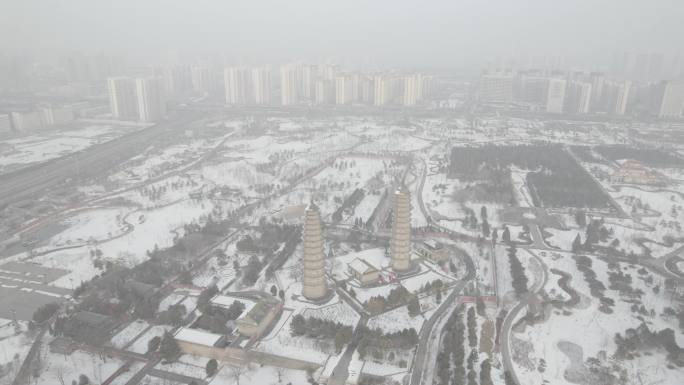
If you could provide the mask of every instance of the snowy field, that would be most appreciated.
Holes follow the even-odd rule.
[[[615,290],[607,289],[605,295],[616,300],[612,315],[598,311],[598,299],[591,296],[588,285],[569,254],[557,254],[553,263],[554,268],[567,272],[573,277],[570,284],[581,296],[580,304],[569,310],[569,315],[549,307],[550,316],[542,323],[526,327],[523,332],[514,330],[512,337],[515,342],[518,338],[533,349],[527,353],[527,359],[517,363],[516,371],[524,383],[540,383],[544,381],[555,384],[572,384],[564,378],[564,373],[573,365],[571,357],[563,346],[577,346],[584,358],[596,357],[602,352],[612,355],[616,348],[613,335],[618,332],[623,334],[627,328],[637,328],[642,322],[642,317],[651,330],[674,329],[677,342],[680,346],[684,345],[684,337],[674,319],[661,316],[664,308],[674,306],[669,297],[653,293],[653,287],[662,285],[663,279],[656,276],[651,284],[641,279],[637,269],[621,263],[619,269],[633,277],[632,286],[644,293],[640,301],[645,305],[648,311],[653,310],[653,315],[644,315],[635,313],[630,309],[631,304]],[[675,369],[666,369],[663,357],[656,359],[657,353],[652,360],[645,356],[644,367],[649,373],[650,383],[669,384],[679,384],[684,372],[681,368]],[[605,262],[593,258],[593,268],[598,278],[608,288],[608,268]],[[643,363],[626,361],[619,364],[630,373],[635,373]],[[557,276],[553,275],[544,288],[549,292],[558,292]],[[542,374],[534,369],[542,357],[546,361],[547,369]],[[630,376],[632,380],[631,384],[640,384],[636,377]]]
[[[139,130],[144,127],[137,125],[116,125],[96,124],[74,129],[53,131],[34,134],[20,138],[0,141],[0,165],[0,174],[13,167],[23,166],[35,163],[42,162],[83,150],[93,145],[106,142],[129,133]]]
[[[301,314],[305,317],[312,317],[337,323],[340,323],[355,328],[361,317],[350,305],[345,302],[338,302],[338,303],[315,309],[306,309]]]

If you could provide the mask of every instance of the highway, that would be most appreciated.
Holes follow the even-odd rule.
[[[100,176],[113,167],[127,160],[143,151],[153,140],[171,131],[182,129],[198,118],[198,114],[185,113],[172,122],[161,123],[101,144],[94,145],[82,151],[53,160],[41,163],[8,173],[0,176],[0,209],[14,203],[37,197],[58,186],[80,179],[85,179]]]

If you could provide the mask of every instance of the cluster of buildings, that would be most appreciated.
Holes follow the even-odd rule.
[[[416,106],[430,94],[431,78],[421,74],[412,74],[404,75],[392,73],[386,73],[371,75],[360,73],[342,71],[338,65],[322,65],[291,64],[282,66],[275,70],[269,67],[229,67],[224,70],[226,105],[261,105],[278,104],[284,106],[303,104],[314,105],[333,105],[366,104],[378,106],[393,105]]]
[[[611,182],[617,184],[631,184],[657,186],[663,186],[667,185],[667,178],[662,174],[645,166],[642,163],[635,160],[626,160],[620,164],[620,166],[610,177]]]
[[[157,75],[163,78],[166,90],[172,95],[180,95],[189,91],[217,95],[223,93],[227,105],[245,106],[276,105],[286,106],[301,105],[338,105],[363,104],[380,106],[393,105],[416,106],[430,95],[432,78],[418,73],[408,74],[392,73],[367,74],[356,72],[344,71],[337,65],[286,64],[279,67],[265,66],[250,67],[246,66],[227,67],[220,70],[214,67],[200,66],[177,66],[157,71]]]
[[[325,256],[323,246],[324,240],[322,236],[322,229],[319,208],[313,203],[307,207],[305,214],[303,244],[304,244],[303,267],[302,295],[309,300],[318,301],[327,297],[328,289],[325,277]],[[392,231],[390,245],[391,266],[393,273],[404,274],[412,270],[411,259],[412,250],[411,245],[410,193],[402,186],[392,195]],[[357,258],[349,263],[348,270],[351,277],[358,280],[363,286],[379,282],[379,269],[367,261],[361,258]]]
[[[602,73],[576,73],[570,74],[560,71],[544,71],[530,70],[516,72],[508,71],[483,74],[480,79],[478,99],[484,102],[509,103],[516,103],[527,106],[532,110],[544,111],[550,113],[566,113],[585,114],[599,112],[617,115],[625,115],[627,104],[633,84],[629,80],[621,81],[608,80]]]
[[[166,94],[162,78],[152,76],[139,78],[122,77],[111,77],[107,79],[107,87],[111,112],[112,116],[118,119],[129,120],[136,120],[144,122],[153,122],[164,118],[166,114]]]
[[[223,335],[189,327],[181,327],[173,334],[183,352],[220,359],[245,359],[243,339],[249,339],[250,343],[266,335],[280,317],[283,307],[281,301],[265,294],[257,298],[242,297],[238,294],[228,295],[218,294],[210,300],[212,305],[228,309],[237,300],[246,305],[244,313],[230,325],[236,330],[239,337],[230,341]],[[390,274],[395,277],[417,271],[410,256],[414,253],[421,258],[429,259],[437,263],[448,259],[447,251],[442,244],[432,241],[426,241],[419,244],[413,250],[411,243],[410,194],[403,185],[392,194],[392,232],[390,244]],[[305,208],[304,219],[301,295],[305,301],[322,302],[328,300],[332,294],[326,279],[323,227],[319,208],[313,202]],[[380,270],[362,256],[365,252],[361,252],[347,265],[349,277],[362,286],[370,286],[384,283]]]
[[[601,113],[613,115],[623,115],[631,109],[634,112],[643,112],[661,118],[684,118],[684,81],[671,80],[643,83],[638,83],[631,80],[607,78],[603,73],[595,72],[594,73],[538,70],[526,70],[524,71],[500,71],[483,74],[480,78],[477,97],[480,102],[516,104],[530,110],[558,114],[580,114]]]
[[[18,132],[44,129],[61,125],[73,121],[79,112],[80,106],[77,104],[73,105],[40,105],[29,108],[11,112],[4,114],[0,114],[0,132],[18,131]]]
[[[290,64],[275,69],[269,66],[261,67],[225,67],[222,72],[213,67],[199,66],[177,66],[154,70],[152,75],[137,78],[127,77],[111,77],[106,80],[112,115],[118,119],[152,122],[165,117],[167,98],[194,94],[217,95],[224,97],[225,104],[232,106],[253,106],[338,105],[363,104],[379,106],[399,105],[404,106],[417,106],[430,94],[432,78],[421,74],[407,74],[386,73],[371,75],[341,71],[337,65],[314,65]]]

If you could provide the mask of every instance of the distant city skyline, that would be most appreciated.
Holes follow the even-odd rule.
[[[682,2],[667,0],[646,3],[638,1],[574,1],[569,3],[531,0],[523,6],[502,0],[482,2],[469,1],[435,2],[428,7],[419,7],[408,1],[381,1],[369,3],[354,1],[339,3],[258,1],[238,4],[206,0],[200,2],[162,1],[137,2],[125,0],[109,4],[80,0],[65,2],[56,7],[49,7],[34,0],[9,3],[0,18],[6,29],[14,32],[0,37],[2,52],[27,52],[39,56],[71,50],[94,51],[117,51],[130,56],[135,63],[157,62],[188,53],[214,52],[237,64],[258,64],[288,62],[300,58],[310,61],[332,60],[348,67],[368,68],[394,66],[403,69],[460,72],[512,61],[524,64],[534,58],[558,58],[569,66],[609,66],[614,52],[657,53],[674,56],[681,51],[678,37],[684,32],[679,17],[684,11]]]

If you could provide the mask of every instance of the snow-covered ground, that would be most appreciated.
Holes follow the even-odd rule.
[[[24,253],[9,258],[13,260],[25,259],[44,267],[66,268],[70,271],[50,284],[67,290],[103,272],[97,262],[109,261],[132,267],[146,259],[148,250],[170,246],[189,223],[201,223],[208,215],[223,218],[246,203],[259,202],[242,223],[256,225],[262,215],[299,223],[301,208],[314,198],[326,222],[355,189],[364,189],[365,195],[352,212],[343,216],[341,225],[352,225],[357,217],[365,222],[380,202],[384,190],[407,170],[405,181],[412,194],[412,226],[421,227],[428,223],[419,206],[421,197],[432,220],[455,231],[479,237],[481,230],[468,228],[463,221],[471,209],[480,223],[480,208],[485,205],[490,226],[499,229],[507,223],[513,239],[518,241],[522,223],[502,221],[504,205],[459,199],[458,194],[470,183],[446,177],[450,145],[461,143],[528,143],[539,138],[558,143],[614,143],[621,140],[613,123],[545,121],[500,117],[482,118],[409,119],[398,123],[389,118],[342,117],[321,119],[293,118],[267,119],[267,132],[249,132],[250,118],[216,123],[216,134],[189,135],[183,143],[155,144],[94,184],[78,188],[90,203],[56,219],[60,230],[30,256]],[[516,369],[524,383],[565,383],[564,374],[571,360],[557,343],[567,341],[581,347],[584,359],[615,350],[613,335],[639,323],[627,302],[610,289],[605,294],[617,301],[612,315],[601,313],[573,259],[566,253],[578,232],[584,241],[584,230],[577,227],[570,212],[556,212],[565,230],[547,227],[548,242],[561,250],[538,258],[535,251],[518,248],[517,255],[526,269],[530,287],[538,288],[549,273],[544,289],[553,299],[566,300],[570,297],[558,284],[558,276],[547,272],[548,267],[567,271],[583,300],[569,315],[554,309],[545,322],[512,333],[521,346],[531,346],[528,359],[537,366],[543,356],[547,366],[543,374],[521,362]],[[294,315],[301,314],[356,326],[361,316],[335,293],[323,304],[310,303],[301,297],[301,245],[272,279],[261,276],[251,290],[268,290],[273,285],[284,292],[284,311],[267,336],[253,346],[256,350],[315,363],[332,370],[341,356],[330,341],[290,336],[290,324]],[[679,180],[664,190],[642,186],[615,186],[603,179],[603,187],[631,218],[605,217],[605,222],[625,252],[643,253],[639,239],[656,259],[682,245],[678,241],[665,245],[664,238],[682,238],[680,224],[684,218]],[[15,140],[0,154],[0,173],[7,167],[41,161],[85,148],[129,129],[118,127],[99,127],[66,134],[61,141],[47,133]],[[506,246],[497,246],[492,256],[488,244],[443,240],[463,250],[475,258],[480,290],[492,292],[495,281],[506,305],[513,300]],[[57,384],[60,372],[67,384],[81,372],[99,383],[122,364],[113,358],[101,363],[99,358],[79,350],[69,359],[48,357],[46,373],[39,383]],[[192,279],[199,288],[215,283],[222,289],[237,290],[233,260],[244,267],[249,256],[237,251],[233,240],[222,246],[228,258],[225,264],[213,255]],[[326,269],[334,279],[348,279],[348,264],[356,258],[364,258],[387,276],[389,261],[383,246],[351,253],[349,244],[326,244],[326,256],[331,249],[335,256],[326,260]],[[367,326],[393,332],[412,327],[418,331],[439,305],[433,295],[420,295],[422,314],[411,318],[405,306],[370,318]],[[654,283],[647,283],[635,269],[621,264],[644,294],[641,302],[656,314],[642,316],[652,329],[677,328],[675,320],[660,316],[668,299],[653,292],[656,285],[663,289],[662,277],[654,277]],[[451,279],[435,265],[423,264],[419,275],[377,287],[353,287],[360,303],[376,295],[386,296],[400,284],[415,293],[427,282]],[[146,353],[148,340],[171,328],[135,320],[117,333],[109,343],[136,353]],[[394,359],[352,359],[352,377],[365,373],[402,380],[411,364],[410,352]],[[659,355],[622,363],[632,378],[647,376],[652,383],[675,384],[682,371],[665,368]],[[0,320],[0,363],[15,369],[32,342],[25,333],[14,335]],[[241,378],[240,383],[268,384],[306,383],[306,372],[253,366]],[[203,379],[206,360],[184,356],[177,363],[156,368]],[[161,301],[159,312],[179,302],[192,312],[197,306],[197,292],[175,291]],[[524,208],[532,205],[525,181],[526,170],[512,169],[512,182],[518,204]],[[208,382],[217,385],[236,382],[232,367],[221,363],[219,374]],[[608,286],[606,263],[592,257],[599,280]],[[112,383],[123,384],[141,367],[135,365]],[[681,170],[660,170],[673,178],[681,180]],[[597,177],[611,169],[607,166],[589,170]],[[148,375],[141,383],[160,384],[164,381]],[[455,259],[458,276],[465,274],[464,265]],[[221,131],[221,127],[237,128],[236,132]],[[491,261],[498,261],[496,278]],[[681,333],[676,333],[679,344],[684,345]],[[222,304],[229,307],[234,297]],[[407,169],[406,159],[414,160]],[[423,189],[418,191],[426,172]]]
[[[67,356],[60,354],[46,352],[40,376],[34,377],[35,384],[44,385],[69,384],[73,381],[79,382],[79,376],[84,375],[94,383],[102,383],[124,364],[124,361],[114,357],[101,357],[100,355],[79,350]]]
[[[137,125],[117,125],[95,124],[79,128],[56,131],[48,131],[19,138],[0,141],[0,173],[11,167],[22,166],[49,160],[83,150],[95,144],[103,143],[126,134],[139,130],[144,127]],[[75,123],[75,125],[82,125],[82,123]]]
[[[659,331],[665,328],[674,329],[677,342],[680,346],[684,345],[684,336],[678,326],[675,319],[661,316],[664,308],[675,306],[670,297],[654,293],[653,288],[658,285],[662,288],[663,278],[655,276],[651,285],[641,278],[637,268],[621,263],[620,267],[623,272],[632,276],[632,287],[643,292],[641,301],[649,312],[653,310],[653,315],[644,315],[635,313],[630,309],[631,304],[615,290],[607,289],[605,295],[616,301],[611,315],[598,310],[599,301],[590,294],[589,288],[581,272],[577,270],[575,262],[568,253],[556,253],[551,266],[572,275],[570,284],[581,296],[580,304],[566,313],[560,310],[546,309],[551,315],[541,323],[525,327],[524,332],[516,331],[511,335],[514,340],[520,339],[533,349],[527,353],[527,364],[517,363],[516,372],[524,383],[540,383],[545,380],[555,384],[571,384],[564,376],[565,371],[572,365],[572,360],[559,345],[578,346],[584,358],[597,357],[601,351],[611,356],[616,350],[614,339],[615,332],[623,334],[627,328],[637,328],[642,322],[642,317],[651,330]],[[684,373],[680,368],[668,369],[662,357],[652,360],[646,357],[643,362],[618,362],[620,366],[634,374],[642,364],[648,368],[650,383],[678,384]],[[593,264],[592,268],[596,273],[599,280],[608,288],[609,284],[607,263],[592,257]],[[548,292],[560,290],[556,282],[558,277],[553,274],[544,289]],[[536,370],[541,358],[546,361],[546,370],[542,373]],[[630,384],[640,384],[638,377],[630,376]]]

